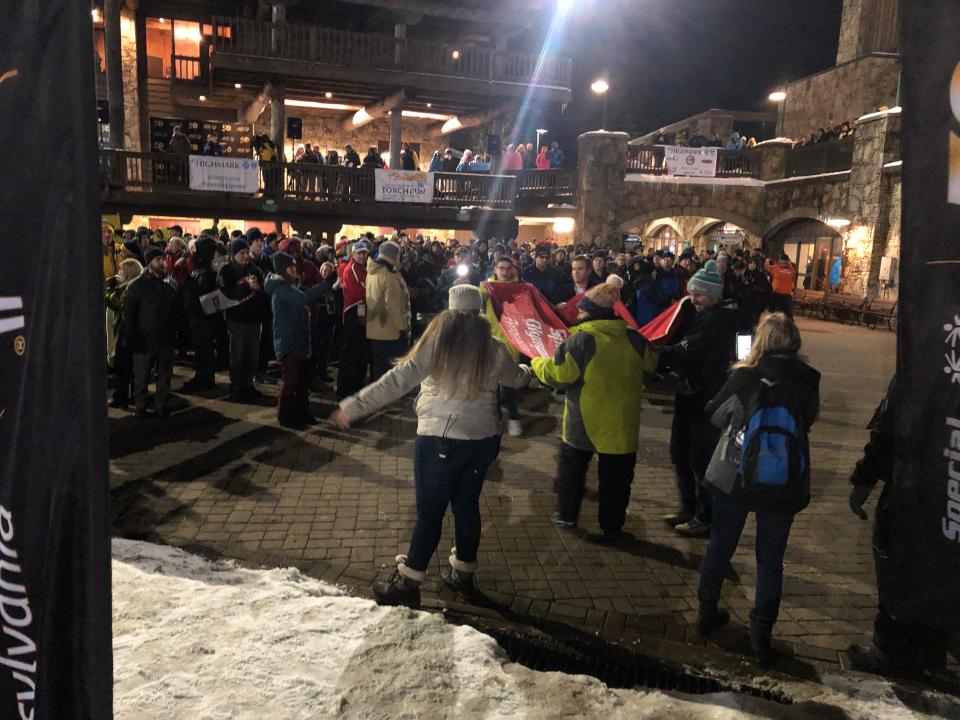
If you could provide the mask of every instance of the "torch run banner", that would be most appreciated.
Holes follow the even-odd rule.
[[[890,613],[943,629],[960,630],[960,44],[955,33],[960,26],[960,3],[955,0],[913,0],[899,4],[902,15],[903,200],[898,367],[896,459],[887,517],[878,517],[879,528],[889,539],[889,556],[878,560],[878,577],[883,605]]]
[[[101,259],[91,17],[89,4],[63,1],[6,0],[0,30],[0,105],[4,110],[0,141],[5,149],[27,149],[0,171],[0,216],[8,238],[0,271],[0,719],[112,718],[111,615],[103,284]]]

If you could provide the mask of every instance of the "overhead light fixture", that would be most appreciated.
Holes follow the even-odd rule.
[[[242,88],[242,84],[240,83],[235,83],[234,86],[236,89],[240,89]]]
[[[333,93],[328,91],[328,92],[325,93],[325,97],[328,99],[332,98],[333,97]]]
[[[826,224],[834,228],[842,228],[851,225],[851,220],[843,217],[832,217],[826,220]]]
[[[450,115],[429,112],[406,110],[402,110],[402,116],[404,117],[435,120],[446,121],[450,119]]]
[[[428,102],[426,105],[427,108],[431,108],[432,107],[432,103]]]
[[[596,79],[591,85],[591,89],[594,93],[598,94],[602,94],[606,93],[609,89],[609,84],[606,80],[602,79]]]
[[[355,126],[360,126],[370,122],[373,120],[372,116],[362,107],[357,109],[352,118],[352,124]]]
[[[199,99],[200,102],[205,102],[207,99],[205,95],[200,95],[198,99]]]
[[[452,117],[444,123],[441,129],[441,134],[448,134],[457,130],[461,128],[462,124],[457,117]]]
[[[460,57],[460,51],[456,49],[452,51],[451,56],[453,60],[458,60]]]
[[[787,96],[786,92],[782,91],[776,91],[769,94],[768,99],[773,102],[783,102]]]
[[[99,8],[94,7],[91,11],[92,20],[96,23],[102,21],[102,14]]]
[[[336,110],[363,111],[358,106],[339,103],[328,103],[308,100],[284,99],[284,106],[318,109]],[[356,125],[356,114],[353,121]]]
[[[560,234],[567,234],[572,233],[575,228],[575,222],[574,218],[564,217],[554,219],[553,224],[552,222],[554,232]]]
[[[547,129],[537,129],[536,132],[541,134],[545,134],[549,132]]]
[[[166,19],[162,17],[158,19],[158,20],[160,24],[164,24],[166,23]]]

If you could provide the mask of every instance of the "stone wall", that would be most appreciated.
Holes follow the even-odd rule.
[[[611,245],[618,247],[622,245],[622,231],[619,227],[624,220],[624,198],[627,190],[625,181],[627,145],[629,137],[626,133],[599,131],[592,131],[580,136],[578,142],[578,191],[577,226],[580,230],[581,241],[587,243],[595,242],[598,246]],[[589,202],[584,202],[583,198],[590,198]]]
[[[121,35],[121,58],[124,99],[124,149],[134,151],[141,151],[140,135],[141,131],[140,102],[137,77],[137,46],[135,28],[135,16],[133,12],[125,9],[121,11],[120,25]]]
[[[868,56],[847,63],[788,85],[785,89],[787,96],[782,108],[779,135],[789,137],[799,137],[815,132],[821,127],[834,126],[848,120],[852,121],[863,115],[877,111],[882,106],[893,107],[895,103],[900,69],[900,62],[896,57]]]
[[[861,56],[861,38],[862,16],[864,0],[844,0],[836,64],[841,65]]]

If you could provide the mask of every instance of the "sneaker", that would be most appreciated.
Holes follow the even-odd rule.
[[[673,528],[681,535],[685,537],[696,538],[705,538],[710,536],[710,526],[695,518],[693,518],[687,522],[677,525]]]
[[[568,520],[564,518],[558,514],[554,514],[556,515],[551,516],[550,521],[553,524],[560,527],[569,528],[573,528],[577,527],[577,520]]]
[[[685,510],[681,510],[677,512],[669,515],[661,517],[668,526],[676,528],[679,525],[687,523],[693,519],[693,513]]]
[[[520,437],[523,432],[523,427],[520,420],[509,419],[508,422],[508,435],[512,437]]]
[[[387,580],[374,582],[372,588],[378,605],[397,606],[401,605],[417,609],[421,606],[420,584],[402,575],[399,570],[395,570]]]
[[[600,545],[610,547],[615,546],[622,536],[622,531],[612,532],[604,531],[595,535],[591,535],[590,539]]]
[[[449,587],[458,592],[465,593],[469,593],[476,590],[475,581],[475,573],[469,572],[459,571],[448,564],[440,570],[440,576],[442,581]]]

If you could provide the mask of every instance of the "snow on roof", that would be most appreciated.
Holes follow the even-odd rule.
[[[380,606],[369,600],[349,596],[342,589],[302,575],[298,569],[246,570],[230,562],[207,560],[170,547],[117,539],[113,540],[113,629],[115,710],[117,717],[182,718],[435,718],[482,719],[575,717],[601,720],[646,717],[668,720],[738,720],[796,717],[786,706],[732,692],[693,696],[655,691],[612,689],[593,677],[533,671],[509,661],[494,639],[472,628],[449,624],[441,615]],[[788,686],[793,699],[850,709],[850,716],[880,720],[925,717],[903,705],[887,681],[839,676],[823,685],[794,683]]]
[[[792,138],[784,137],[775,138],[759,142],[755,146],[760,146],[772,144],[788,144],[792,145],[796,143]]]
[[[891,114],[900,114],[902,111],[902,107],[899,106],[889,109],[863,115],[854,122],[858,123]]]
[[[642,182],[660,184],[688,184],[720,186],[724,185],[733,186],[744,186],[761,187],[765,185],[765,181],[753,178],[746,178],[694,177],[667,175],[656,175],[628,171],[624,179],[628,182]]]

